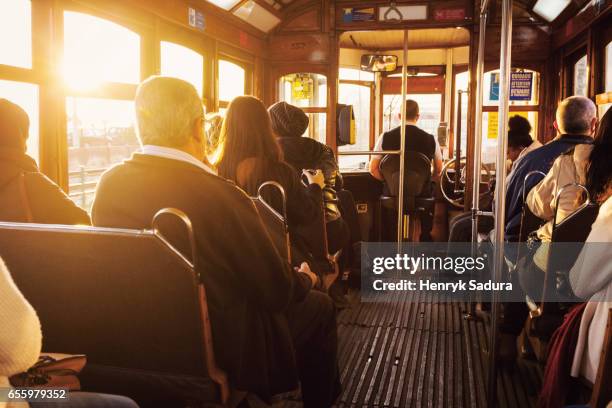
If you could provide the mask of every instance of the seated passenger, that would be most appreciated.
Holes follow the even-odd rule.
[[[601,206],[596,220],[587,239],[584,247],[575,265],[570,272],[570,281],[572,289],[578,297],[589,300],[582,317],[572,369],[572,376],[576,377],[583,376],[593,383],[595,382],[603,346],[608,317],[608,310],[612,308],[612,254],[609,249],[609,245],[612,241],[612,198],[608,197]],[[608,184],[607,195],[612,196],[612,184]],[[610,166],[609,159],[606,166]]]
[[[417,123],[420,117],[418,102],[410,99],[406,101],[406,134],[405,151],[414,151],[422,153],[433,162],[433,179],[438,180],[440,176],[443,164],[441,151],[436,138],[418,127]],[[401,125],[382,134],[379,138],[375,146],[375,151],[394,150],[400,150],[401,146]],[[421,220],[421,241],[432,241],[431,233],[433,226],[433,219],[434,215],[432,208],[432,212],[423,216]],[[379,167],[384,155],[373,155],[368,165],[369,171],[372,176],[379,180],[385,181]],[[430,197],[433,195],[433,189],[429,181],[422,191],[422,195]]]
[[[530,134],[531,130],[531,126],[528,120],[521,116],[515,115],[509,119],[508,126],[508,159],[512,162],[511,169],[512,171],[520,162],[523,157],[530,152],[542,146],[542,145],[538,140],[533,140]]]
[[[561,188],[571,183],[578,183],[584,185],[591,191],[592,187],[587,180],[587,172],[597,155],[592,156],[594,144],[590,143],[584,143],[575,146],[559,156],[554,162],[552,167],[546,176],[528,194],[526,202],[533,214],[547,222],[537,231],[537,236],[541,242],[550,242],[552,235],[554,210],[557,203],[556,197]],[[560,222],[576,210],[581,203],[581,190],[573,188],[564,191],[559,198],[558,209],[556,223]],[[573,124],[573,134],[582,134],[591,137],[597,122],[595,106],[591,101],[591,110],[587,115],[587,120]],[[543,245],[535,252],[534,261],[540,270],[546,270],[547,246]],[[599,139],[599,149],[608,150],[609,144],[605,139],[609,133],[605,126],[600,126],[595,139]],[[597,177],[605,180],[612,177],[612,173],[605,172],[611,168],[598,172]],[[612,151],[607,150],[603,157],[612,157]]]
[[[322,219],[323,204],[322,189],[325,184],[323,172],[318,169],[314,175],[307,171],[301,171],[310,183],[306,187],[300,179],[300,175],[283,159],[282,152],[272,132],[270,117],[262,102],[252,96],[236,97],[229,105],[222,130],[221,140],[222,150],[218,155],[219,159],[217,163],[219,175],[234,182],[252,196],[256,196],[259,186],[266,181],[275,181],[282,185],[286,193],[288,222],[292,245],[296,246],[305,258],[297,260],[312,263],[308,256],[316,243],[300,230]],[[278,196],[269,194],[276,209],[281,207],[273,198]]]
[[[40,172],[35,161],[26,154],[27,146],[26,142],[29,136],[29,118],[26,112],[20,107],[5,99],[0,99],[0,221],[25,222],[30,222],[50,224],[79,224],[90,225],[89,215],[75,204],[57,185]]]
[[[339,169],[332,149],[326,145],[308,137],[301,137],[308,127],[309,118],[301,109],[285,102],[277,102],[268,109],[271,119],[272,128],[282,151],[284,160],[300,173],[310,169],[322,169],[325,180],[323,191],[323,199],[325,207],[325,219],[327,224],[328,250],[332,254],[345,247],[349,239],[348,227],[342,218],[340,211],[337,190],[341,183]]]
[[[36,312],[18,289],[3,261],[0,258],[0,388],[10,387],[9,377],[25,372],[37,362],[41,353],[42,340],[41,325]],[[81,392],[70,392],[69,400],[54,402],[33,402],[29,404],[31,408],[125,408],[137,408],[136,404],[128,398],[112,395]],[[27,407],[24,403],[0,401],[0,408]]]
[[[540,171],[547,174],[554,162],[561,154],[578,145],[592,142],[592,135],[597,124],[596,109],[594,104],[590,99],[580,96],[572,96],[562,101],[558,106],[554,126],[558,133],[557,137],[545,145],[526,154],[514,168],[512,173],[507,182],[505,229],[507,241],[514,241],[518,239],[523,201],[523,185],[526,175],[532,171]],[[542,178],[536,174],[527,179],[526,188],[529,192]]]
[[[338,393],[336,350],[335,310],[329,296],[311,289],[318,279],[304,264],[300,271],[295,271],[279,256],[252,202],[247,195],[233,184],[217,176],[203,162],[206,142],[203,127],[203,107],[196,89],[185,81],[167,77],[151,77],[137,88],[135,103],[138,137],[143,147],[128,160],[108,170],[99,181],[91,215],[95,225],[109,227],[148,228],[155,213],[162,208],[171,207],[184,211],[192,221],[197,243],[198,264],[202,266],[201,275],[206,286],[214,344],[218,365],[227,372],[231,385],[237,389],[254,393],[267,400],[273,395],[297,389],[299,373],[306,407],[330,407]],[[177,243],[188,251],[182,226],[169,222],[164,228]],[[245,129],[252,130],[251,122],[230,122]],[[186,399],[195,392],[186,389]]]

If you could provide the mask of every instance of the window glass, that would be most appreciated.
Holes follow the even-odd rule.
[[[0,97],[8,100],[18,105],[26,111],[29,117],[30,124],[29,133],[29,137],[27,141],[27,153],[36,160],[38,161],[39,157],[39,107],[38,86],[33,84],[12,81],[0,80]]]
[[[245,91],[245,69],[237,64],[224,60],[219,60],[219,100],[228,102],[238,96],[244,95]]]
[[[186,81],[193,84],[201,97],[203,93],[204,59],[202,55],[191,49],[174,43],[162,41],[160,45],[161,49],[161,74],[167,76],[175,77]]]
[[[534,71],[514,68],[512,71],[513,80],[511,80],[511,97],[510,106],[527,105],[538,105],[539,77],[539,73]],[[499,89],[500,83],[499,74],[499,70],[494,70],[484,74],[483,87],[483,105],[499,106]],[[528,86],[531,78],[531,87]]]
[[[576,62],[574,66],[573,73],[573,95],[587,96],[588,92],[588,73],[587,56],[585,55]]]
[[[302,136],[307,137],[313,138],[321,143],[326,144],[326,113],[307,113],[309,120],[309,125],[306,131]]]
[[[486,164],[495,164],[497,155],[497,143],[499,128],[499,117],[498,112],[483,112],[482,143],[482,161]],[[516,115],[525,117],[530,123],[532,128],[531,135],[533,140],[537,140],[538,118],[538,111],[521,112],[512,112],[512,111],[508,113],[510,118]]]
[[[612,92],[612,41],[607,44],[605,51],[605,92]]]
[[[31,12],[31,0],[2,0],[0,3],[0,64],[15,66],[25,68],[31,68],[32,64],[32,35]]]
[[[96,185],[102,173],[111,166],[130,157],[132,153],[140,148],[133,125],[134,107],[133,101],[76,97],[67,97],[66,102],[68,154],[69,180],[69,195],[77,204],[86,209],[90,209]]]
[[[293,105],[301,107],[327,107],[327,80],[325,76],[311,73],[298,73],[296,74],[290,74],[285,76],[280,79],[280,100],[284,101]]]
[[[360,70],[355,68],[339,67],[339,80],[353,80],[370,81],[374,81],[375,79],[374,73]]]
[[[442,94],[408,94],[406,98],[414,100],[419,104],[420,118],[417,124],[420,128],[433,135],[437,135],[437,129],[439,125],[441,116],[441,112]],[[401,95],[397,94],[385,94],[383,97],[383,132],[401,125],[400,112],[402,104]]]
[[[354,151],[365,151],[370,150],[370,121],[371,97],[370,88],[366,86],[352,84],[340,83],[339,88],[338,101],[342,104],[352,105],[355,118],[355,122],[356,144],[340,146],[338,148],[339,152]],[[347,156],[339,155],[338,158],[340,168],[364,168],[368,160],[368,156]]]
[[[64,74],[65,80],[69,86],[82,90],[87,90],[95,88],[103,82],[136,83],[140,82],[140,36],[126,28],[113,22],[89,15],[75,12],[65,11],[64,16]]]

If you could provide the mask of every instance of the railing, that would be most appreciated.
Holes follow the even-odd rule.
[[[106,171],[106,168],[87,168],[86,166],[80,165],[78,171],[69,172],[69,197],[76,201],[74,202],[80,201],[80,207],[87,209],[88,207],[87,197],[94,194],[99,179],[103,172]],[[79,181],[75,183],[71,183],[75,179]]]

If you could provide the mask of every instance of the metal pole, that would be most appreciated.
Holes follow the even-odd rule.
[[[399,184],[398,203],[397,240],[398,253],[401,253],[403,237],[404,194],[405,162],[406,126],[406,107],[407,85],[407,64],[408,42],[408,31],[404,30],[403,58],[402,63],[402,94],[400,140],[400,167]]]
[[[484,59],[486,36],[485,37],[488,14],[486,8],[488,0],[484,0],[482,5],[480,17],[479,34],[478,52],[476,72],[476,105],[475,109],[476,113],[475,127],[474,162],[474,168],[472,204],[472,251],[474,256],[478,232],[478,219],[480,190],[481,168],[482,140],[483,93],[482,86],[484,71]]]
[[[455,150],[454,154],[455,158],[455,173],[454,186],[455,194],[459,191],[461,175],[460,169],[461,159],[461,149],[462,127],[462,110],[463,90],[458,90],[457,117],[457,122],[455,134]]]
[[[505,166],[507,151],[507,136],[510,88],[511,55],[512,33],[512,0],[502,0],[502,19],[500,61],[499,120],[498,147],[496,165],[496,178],[495,201],[497,203],[495,211],[495,231],[493,281],[500,282],[504,265],[504,243],[505,233],[504,228],[505,212],[504,199],[506,188],[506,177]],[[495,290],[492,294],[492,306],[491,319],[488,385],[488,406],[494,407],[496,401],[497,369],[496,365],[497,355],[497,336],[498,332],[499,294]]]

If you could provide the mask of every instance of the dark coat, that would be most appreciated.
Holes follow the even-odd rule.
[[[91,221],[86,211],[80,208],[52,181],[39,171],[35,161],[29,156],[19,150],[13,149],[0,148],[0,221],[31,222],[47,224],[90,225]]]
[[[237,389],[253,392],[264,398],[297,388],[297,371],[291,337],[284,312],[290,303],[302,299],[310,288],[309,278],[300,273],[295,273],[277,252],[251,200],[235,185],[186,162],[135,153],[131,159],[108,170],[102,177],[98,186],[92,212],[94,225],[106,227],[149,228],[153,216],[160,208],[171,207],[184,211],[192,222],[196,237],[199,263],[207,292],[216,357],[219,364],[229,375],[230,383]],[[184,240],[184,226],[169,223],[161,226],[172,242],[188,252]]]
[[[265,159],[256,159],[252,158],[245,160],[249,176],[238,185],[250,195],[256,196],[260,185],[267,181],[276,181],[284,188],[287,200],[286,205],[289,230],[295,257],[293,261],[298,264],[303,261],[311,263],[310,255],[318,244],[310,237],[303,230],[322,220],[322,211],[323,205],[321,188],[315,184],[305,186],[302,182],[298,173],[288,163]],[[279,195],[270,189],[265,189],[262,193],[264,199],[281,213],[282,206]]]

